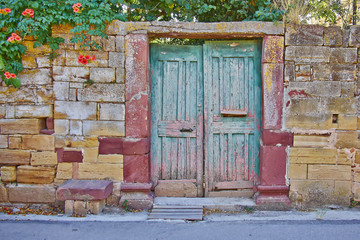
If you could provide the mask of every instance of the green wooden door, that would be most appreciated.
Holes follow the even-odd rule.
[[[245,41],[226,41],[206,42],[204,46],[171,46],[151,45],[151,163],[152,179],[156,185],[157,180],[191,180],[197,183],[198,190],[198,196],[229,196],[240,197],[253,195],[253,187],[257,182],[257,178],[259,171],[259,148],[261,105],[261,41],[249,40]]]

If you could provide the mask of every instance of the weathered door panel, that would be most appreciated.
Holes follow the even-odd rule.
[[[202,196],[203,192],[202,186],[203,170],[203,59],[201,46],[179,46],[151,45],[151,137],[151,156],[152,178],[155,184],[159,180],[177,180],[192,179],[196,180],[198,189],[198,196]]]
[[[208,196],[210,192],[217,190],[229,190],[250,189],[256,180],[259,172],[259,148],[260,128],[261,106],[261,76],[260,72],[261,60],[261,41],[250,40],[248,41],[216,42],[207,42],[204,46],[204,55],[205,129],[205,167],[206,187],[205,192]]]

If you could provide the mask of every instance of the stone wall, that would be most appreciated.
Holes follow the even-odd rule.
[[[349,205],[350,199],[354,193],[355,200],[360,201],[359,180],[357,170],[359,166],[359,153],[358,120],[359,115],[358,100],[359,86],[357,78],[359,74],[358,61],[358,27],[343,31],[338,27],[328,27],[303,25],[303,26],[290,25],[286,27],[285,38],[285,92],[284,96],[285,128],[290,129],[294,134],[293,147],[288,150],[288,175],[290,186],[290,199],[297,207],[327,204],[334,204]]]

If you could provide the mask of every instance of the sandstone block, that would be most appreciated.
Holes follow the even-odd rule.
[[[1,181],[4,182],[15,182],[16,180],[16,167],[14,166],[5,166],[1,167]]]
[[[100,120],[120,120],[124,121],[125,119],[125,104],[118,104],[110,103],[106,103],[104,104],[100,104]]]
[[[289,96],[292,97],[336,97],[336,96],[340,97],[341,93],[341,83],[339,82],[332,82],[328,81],[324,82],[325,81],[320,81],[318,82],[290,82],[289,85]],[[295,93],[300,93],[301,91],[301,95]]]
[[[332,26],[324,28],[324,45],[327,46],[342,46],[343,41],[342,37],[343,33],[342,32],[341,27],[337,26]]]
[[[290,151],[289,155],[290,163],[293,164],[293,163],[298,164],[336,164],[337,154],[337,150],[335,149],[313,148],[291,148]]]
[[[68,100],[69,98],[69,82],[54,82],[53,85],[55,100]]]
[[[68,82],[85,82],[88,78],[89,80],[90,72],[88,67],[70,67],[54,66],[53,69],[53,77],[55,81]]]
[[[355,98],[338,98],[335,97],[331,98],[327,98],[326,101],[326,109],[328,112],[340,114],[355,115],[356,115],[357,111],[357,102]]]
[[[31,155],[31,165],[34,166],[44,165],[53,166],[57,164],[57,154],[54,152],[32,152]]]
[[[95,82],[104,83],[108,83],[115,82],[115,68],[91,68],[90,71],[90,79]]]
[[[51,105],[17,105],[19,106],[15,106],[15,117],[18,118],[39,118],[52,117],[53,115],[52,109]]]
[[[116,82],[119,83],[124,83],[125,75],[125,69],[123,68],[116,68]]]
[[[91,137],[75,136],[69,137],[69,135],[66,139],[65,143],[67,147],[76,148],[85,148],[98,147],[99,145],[98,137]]]
[[[356,26],[352,26],[350,27],[350,31],[349,46],[352,47],[360,47],[360,39],[359,41],[360,33],[360,28],[357,24]]]
[[[99,148],[98,147],[95,147],[91,148],[85,148],[84,151],[84,158],[83,162],[88,163],[96,163],[98,159]]]
[[[0,164],[7,165],[28,165],[30,162],[30,151],[20,150],[5,150],[5,149],[0,151]]]
[[[356,83],[354,82],[341,82],[341,96],[344,97],[352,97],[356,95],[356,88],[357,90]]]
[[[96,83],[92,85],[91,86],[84,89],[80,89],[78,92],[78,100],[81,101],[86,101],[107,102],[124,102],[125,100],[125,88],[124,84],[96,84]]]
[[[338,116],[338,124],[337,129],[342,130],[356,130],[358,125],[357,120],[357,116],[355,115],[345,115],[341,114],[339,115]]]
[[[22,183],[48,184],[54,182],[55,173],[55,169],[51,167],[44,167],[36,166],[38,167],[30,166],[19,166],[17,169],[17,182]]]
[[[123,164],[123,155],[117,154],[110,154],[112,155],[108,154],[110,155],[99,155],[98,157],[98,161],[101,163],[106,163],[119,164]]]
[[[334,63],[336,64],[314,64],[312,65],[313,75],[313,80],[338,81],[354,81],[356,77],[356,65],[354,64],[340,64]]]
[[[335,147],[340,148],[360,148],[360,142],[358,139],[358,133],[355,131],[345,131],[343,132],[336,132],[336,136],[337,135]]]
[[[22,136],[22,148],[25,149],[37,150],[44,151],[53,151],[54,149],[55,144],[54,143],[54,136],[48,135],[26,135]]]
[[[308,177],[309,179],[322,180],[326,180],[324,179],[331,180],[351,180],[351,166],[341,165],[309,165],[308,168]]]
[[[325,135],[294,135],[294,147],[325,147],[329,145],[329,136]]]
[[[125,50],[125,38],[126,37],[117,35],[116,38],[115,42],[116,44],[116,52],[124,52]]]
[[[99,36],[93,36],[92,35],[91,40],[96,42],[97,43],[102,47],[102,50],[107,52],[110,51],[115,51],[115,36],[108,36],[108,38],[106,39]]]
[[[60,162],[62,163],[58,163],[56,177],[56,179],[63,180],[65,180],[72,179],[73,175],[73,164],[71,163],[64,163]]]
[[[307,171],[308,165],[306,164],[290,164],[288,177],[291,179],[307,179]]]
[[[323,27],[319,25],[309,25],[305,24],[301,25],[294,24],[292,25],[287,25],[285,35],[285,45],[319,45],[319,46],[323,45],[323,41],[324,27]]]
[[[109,52],[109,67],[113,67],[124,68],[125,61],[125,57],[124,53],[120,52]]]
[[[307,64],[305,65],[296,65],[296,69],[295,76],[296,81],[310,81],[311,79],[311,65],[307,65]]]
[[[55,119],[54,122],[54,126],[55,134],[60,135],[67,135],[69,132],[69,120],[61,119]]]
[[[168,180],[159,180],[157,185],[155,188],[155,195],[159,197],[197,197],[197,189],[196,184],[190,181],[180,181],[172,180],[174,181]]]
[[[79,179],[96,179],[103,180],[107,179],[116,180],[120,181],[123,180],[123,165],[121,164],[106,164],[104,163],[100,164],[96,164],[80,163],[79,166]]]
[[[105,206],[105,200],[102,200],[98,201],[90,201],[89,204],[89,208],[91,213],[96,215],[100,214],[103,210]]]
[[[356,182],[360,183],[360,172],[354,172],[354,182]]]
[[[74,120],[70,120],[70,134],[73,135],[82,135],[82,121]]]
[[[356,201],[360,201],[360,183],[355,182],[354,184],[353,182],[352,192],[354,195],[354,200]]]
[[[86,201],[75,201],[74,204],[74,214],[78,215],[79,216],[86,216],[89,210],[88,202]]]
[[[54,203],[55,201],[55,187],[50,185],[33,185],[17,184],[19,185],[14,185],[8,186],[8,190],[9,200],[10,202],[19,203]]]
[[[356,63],[357,61],[357,48],[331,48],[330,62],[337,63]]]
[[[24,55],[22,58],[22,63],[24,68],[37,68],[36,58],[34,56]]]
[[[65,200],[65,213],[68,217],[69,216],[73,215],[74,211],[74,205],[75,201],[73,200]]]
[[[8,148],[8,136],[4,135],[0,135],[0,148]]]
[[[66,66],[83,66],[82,64],[78,62],[78,58],[80,54],[92,56],[95,55],[96,61],[87,64],[86,66],[89,67],[108,67],[108,52],[100,51],[82,51],[81,53],[78,51],[67,50],[66,53]]]
[[[42,45],[38,47],[34,47],[34,41],[24,41],[21,43],[27,47],[26,55],[45,55],[50,53],[51,51],[50,47],[46,45]]]
[[[123,121],[84,121],[83,124],[83,134],[86,135],[111,136],[125,136],[125,122]]]
[[[295,64],[290,62],[291,63],[287,62],[285,63],[284,74],[284,81],[287,82],[295,81]]]
[[[330,47],[318,46],[288,46],[290,47],[286,47],[285,54],[285,60],[288,61],[294,61],[300,63],[314,63],[323,62],[328,63],[330,60]]]
[[[0,203],[3,202],[8,202],[8,196],[7,191],[5,187],[1,182],[0,184]]]
[[[81,120],[85,119],[90,120],[95,120],[96,118],[96,103],[88,102],[75,102],[59,101],[55,101],[54,109],[54,118],[59,119],[68,119]]]
[[[50,73],[50,69],[25,69],[20,73],[19,72],[18,77],[23,85],[32,85],[51,84],[52,81]]]
[[[15,90],[17,91],[11,90],[9,92],[9,88],[0,86],[0,90],[2,93],[0,96],[0,103],[29,103],[34,104],[32,103],[43,104],[51,104],[53,101],[53,93],[52,86],[39,86],[31,85],[29,86],[23,86],[19,88],[21,89]]]
[[[39,134],[41,129],[45,129],[45,121],[41,119],[0,119],[0,124],[1,134]]]
[[[350,204],[350,200],[352,196],[352,182],[350,181],[335,181],[334,196],[336,202],[344,203],[344,205],[349,204]]]

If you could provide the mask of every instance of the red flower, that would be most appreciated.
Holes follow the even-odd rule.
[[[28,16],[32,18],[34,18],[34,13],[33,9],[25,9],[22,13],[23,16]]]
[[[96,59],[94,54],[91,59],[93,61],[97,60]]]
[[[3,9],[6,13],[11,13],[11,9],[7,8]]]
[[[15,38],[16,41],[21,41],[22,40],[21,37],[17,36]]]
[[[10,37],[6,40],[9,42],[14,42],[15,38],[14,40],[14,37]]]
[[[73,8],[73,12],[75,12],[75,13],[79,12],[79,8],[75,7]]]
[[[86,60],[90,60],[90,56],[89,55],[85,55],[84,57]]]
[[[80,8],[82,5],[81,3],[76,3],[75,5]]]
[[[16,78],[16,75],[14,74],[10,74],[11,79],[12,78]]]

